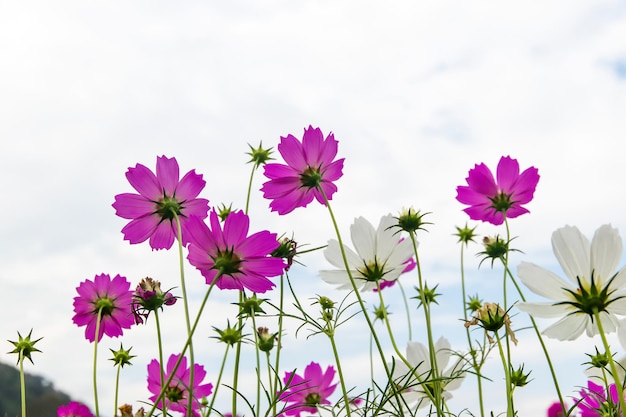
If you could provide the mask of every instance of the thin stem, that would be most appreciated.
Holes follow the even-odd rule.
[[[484,406],[482,386],[482,377],[480,373],[481,366],[479,366],[476,357],[476,353],[471,339],[469,327],[465,327],[469,350],[472,358],[472,366],[475,372],[476,372],[480,411],[481,417],[484,417]],[[465,283],[464,258],[465,243],[461,243],[460,257],[461,277],[462,301],[462,308],[465,322],[467,323],[468,319],[467,309],[465,304],[467,299]]]
[[[279,372],[280,358],[282,338],[283,327],[284,301],[284,275],[289,275],[286,271],[285,274],[281,274],[280,279],[279,306],[278,327],[277,342],[277,346],[275,359],[274,374],[274,387],[278,387],[279,381]],[[276,394],[277,389],[271,390],[272,400],[272,405],[273,415],[276,415],[277,407],[276,408],[277,402],[273,398]]]
[[[435,344],[433,339],[431,318],[430,317],[430,303],[426,299],[426,295],[424,291],[424,285],[419,256],[417,248],[417,243],[415,234],[412,230],[409,234],[412,244],[415,257],[417,274],[418,274],[418,286],[422,307],[424,311],[425,321],[427,332],[427,337],[429,349],[430,362],[433,379],[438,380],[440,376],[438,368]],[[442,402],[442,398],[441,385],[437,383],[438,384],[434,384],[433,395],[434,399],[433,402],[435,405],[438,417],[444,414],[441,406]]]
[[[613,359],[607,339],[602,325],[601,318],[597,308],[595,306],[593,309],[593,314],[597,324],[599,333],[608,357],[612,375],[617,389],[620,403],[620,411],[621,416],[626,410],[626,405],[624,397],[624,390],[623,383],[620,379],[617,372],[617,368]]]
[[[157,340],[159,360],[160,380],[161,386],[163,386],[164,380],[164,371],[163,350],[161,332],[160,325],[160,321],[158,313],[158,309],[154,310],[155,321],[157,333]],[[163,416],[167,415],[167,406],[164,401],[162,409]]]
[[[98,346],[101,321],[103,307],[100,307],[98,310],[96,322],[93,357],[93,388],[94,396],[95,416],[99,417],[99,406],[97,388],[97,350]]]
[[[510,374],[510,367],[504,352],[499,334],[496,331],[495,334],[500,356],[502,363],[505,375],[506,392],[507,402],[507,417],[514,417],[514,413],[512,399],[511,381]]]
[[[213,407],[217,396],[217,392],[220,386],[221,379],[225,368],[226,361],[228,354],[230,346],[227,343],[226,347],[220,367],[220,369],[217,380],[215,384],[215,389],[213,393],[212,394],[212,398],[209,407],[209,413],[213,412]],[[234,413],[233,416],[235,416]]]
[[[20,373],[20,380],[21,402],[21,411],[22,417],[26,417],[26,396],[25,381],[25,377],[23,365],[24,356],[23,354],[23,350],[19,350],[18,357],[19,361]]]
[[[236,349],[235,360],[233,372],[232,395],[232,415],[235,416],[237,415],[237,404],[238,382],[240,361],[241,353],[241,349],[242,343],[238,341]],[[239,304],[242,305],[243,301],[243,291],[239,291]],[[242,315],[240,314],[238,318],[238,328],[241,329],[242,327]]]
[[[406,294],[404,289],[399,279],[396,281],[399,287],[401,292],[406,314],[407,319],[408,333],[408,340],[411,341],[412,339],[412,333],[411,316],[408,302]]]
[[[330,340],[339,378],[346,411],[346,416],[349,417],[351,416],[351,412],[349,400],[346,388],[345,381],[340,362],[337,349],[334,338],[334,329],[329,329],[329,331],[325,332],[328,336]]]
[[[185,318],[189,343],[189,358],[190,362],[188,396],[188,410],[192,410],[193,400],[194,374],[195,365],[193,344],[191,338],[191,324],[189,312],[189,303],[186,288],[184,270],[184,262],[182,238],[182,231],[180,219],[175,213],[174,215],[177,232],[177,237],[179,260],[179,269],[184,306]]]
[[[259,349],[259,337],[257,329],[256,324],[254,309],[252,307],[250,313],[253,325],[253,331],[255,342],[255,355],[256,365],[257,381],[257,385],[256,392],[257,390],[256,411],[257,417],[260,413],[261,383],[261,367]]]
[[[117,365],[116,376],[115,388],[114,403],[114,411],[113,416],[117,416],[118,404],[119,383],[119,382],[121,366],[120,364]]]

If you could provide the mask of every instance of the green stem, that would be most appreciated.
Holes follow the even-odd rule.
[[[484,417],[484,405],[482,385],[481,366],[479,366],[476,357],[476,353],[471,339],[469,327],[465,327],[469,350],[472,358],[472,367],[476,373],[480,412],[481,417]],[[464,322],[468,323],[468,318],[467,309],[465,304],[467,299],[465,283],[464,260],[464,253],[465,243],[461,243],[461,250],[460,255],[461,277],[462,301],[462,306],[464,318]]]
[[[158,309],[154,310],[156,328],[157,332],[157,340],[159,360],[160,374],[160,380],[161,386],[163,386],[164,380],[164,371],[163,350],[161,332],[160,325],[160,321],[158,313]],[[165,402],[163,404],[162,413],[164,416],[167,415],[167,406]]]
[[[511,383],[510,372],[510,366],[504,353],[501,341],[500,335],[496,332],[495,333],[500,356],[502,363],[505,375],[506,392],[507,402],[507,417],[513,417],[515,416],[513,408],[512,397]]]
[[[114,403],[114,411],[113,416],[117,416],[118,404],[119,383],[121,365],[119,364],[118,363],[116,373]]]
[[[255,342],[255,357],[256,363],[257,383],[256,394],[257,398],[256,403],[256,413],[257,417],[260,413],[261,387],[261,367],[259,349],[259,337],[256,325],[255,314],[253,307],[250,312],[251,318],[253,325],[253,331]]]
[[[23,354],[23,350],[19,350],[18,356],[19,360],[20,374],[20,381],[21,403],[21,409],[22,417],[26,417],[26,396],[25,381],[25,377],[23,365],[24,356]]]
[[[608,357],[609,359],[609,363],[614,382],[617,389],[620,403],[620,408],[621,414],[622,416],[626,409],[626,405],[624,397],[624,390],[623,381],[619,378],[616,365],[612,355],[610,349],[602,324],[600,314],[595,306],[593,309],[593,314],[597,324],[599,333]]]
[[[184,270],[184,260],[182,238],[182,231],[180,219],[175,213],[174,215],[177,232],[177,237],[179,260],[179,269],[181,284],[181,291],[183,296],[185,319],[189,343],[189,359],[190,363],[188,395],[188,410],[192,410],[193,402],[194,372],[195,365],[193,344],[191,338],[192,333],[191,330],[191,324],[189,312],[189,303],[186,288]]]
[[[215,384],[215,388],[213,393],[212,394],[212,398],[209,407],[209,413],[213,412],[213,407],[217,396],[217,392],[220,386],[221,379],[223,375],[223,372],[225,368],[226,361],[228,354],[230,345],[227,344],[226,347],[220,367],[220,369],[217,380]],[[232,417],[235,417],[234,413]]]
[[[408,340],[411,341],[412,339],[412,333],[411,316],[408,302],[406,294],[404,289],[399,279],[398,278],[397,283],[401,292],[406,314],[407,319],[408,333]]]
[[[341,366],[337,349],[334,338],[334,329],[329,329],[326,333],[330,340],[339,378],[346,411],[346,416],[349,417],[351,416],[350,404],[346,388],[345,381]]]
[[[427,332],[427,336],[432,375],[435,381],[438,381],[440,376],[438,368],[435,344],[433,339],[431,318],[430,317],[430,303],[426,300],[426,296],[424,290],[423,276],[422,274],[415,233],[412,230],[409,234],[412,244],[416,263],[418,278],[418,287],[420,296],[420,300],[424,311],[425,321]],[[432,396],[434,397],[433,402],[435,405],[438,416],[443,416],[441,384],[435,383]]]
[[[93,357],[93,390],[94,394],[95,416],[99,417],[99,406],[97,388],[97,352],[101,322],[102,312],[103,307],[100,307],[98,310],[96,322]]]
[[[235,360],[233,372],[232,395],[232,415],[235,417],[237,416],[237,404],[238,382],[239,370],[241,353],[241,349],[242,343],[238,341],[236,349]],[[239,291],[239,303],[241,306],[244,300],[243,291]],[[243,320],[241,313],[238,317],[238,328],[241,329]]]
[[[282,338],[283,324],[284,304],[284,275],[289,273],[285,272],[285,274],[281,274],[280,278],[279,307],[278,325],[277,344],[275,360],[274,373],[274,387],[278,388],[279,382],[279,372],[280,358]],[[277,406],[276,408],[277,403],[274,399],[278,390],[276,389],[271,391],[272,399],[272,407],[273,415],[277,415]]]

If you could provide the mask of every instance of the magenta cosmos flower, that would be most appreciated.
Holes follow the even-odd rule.
[[[164,396],[165,404],[168,410],[174,411],[182,413],[186,417],[192,415],[196,417],[200,416],[199,410],[201,406],[200,400],[209,396],[212,392],[213,385],[210,383],[202,384],[203,381],[206,376],[206,372],[203,366],[198,364],[194,364],[194,375],[193,386],[191,390],[192,400],[192,409],[190,415],[188,412],[190,389],[190,369],[187,365],[187,358],[183,357],[178,367],[174,369],[180,357],[180,354],[173,354],[169,357],[162,381],[166,381],[173,375],[172,379],[165,390]],[[147,380],[148,384],[148,389],[153,395],[149,398],[152,402],[156,401],[162,389],[161,376],[161,368],[159,363],[155,358],[147,365],[148,376]],[[163,398],[156,405],[163,410]]]
[[[215,284],[219,289],[232,289],[241,290],[245,288],[257,293],[263,293],[273,288],[275,284],[267,278],[282,274],[286,265],[283,259],[269,256],[279,245],[276,234],[268,231],[261,231],[248,236],[249,224],[249,217],[241,211],[230,212],[222,226],[217,213],[214,209],[210,214],[210,228],[197,217],[192,217],[189,223],[190,227],[189,262],[199,270],[205,278],[207,284],[212,284],[219,272],[221,272]]]
[[[99,312],[102,312],[98,337],[99,342],[104,334],[110,337],[117,337],[123,335],[123,329],[129,329],[134,323],[131,307],[133,292],[129,290],[130,284],[124,276],[116,275],[112,281],[108,274],[95,275],[94,281],[88,280],[83,281],[77,288],[78,296],[74,298],[74,313],[73,322],[79,326],[86,326],[85,337],[92,343],[95,339],[96,325]]]
[[[76,402],[72,401],[66,405],[59,406],[57,410],[57,417],[94,417],[90,410],[86,405]]]
[[[469,171],[467,179],[468,186],[457,186],[457,201],[470,206],[463,210],[474,220],[479,220],[496,225],[502,224],[505,218],[514,218],[529,212],[529,211],[521,205],[531,202],[537,184],[539,180],[538,170],[534,167],[527,168],[520,174],[518,161],[507,156],[501,158],[498,164],[496,176],[497,182],[492,173],[484,163],[479,164]]]
[[[206,184],[201,175],[192,170],[179,180],[179,166],[175,158],[169,158],[162,156],[157,158],[156,175],[144,165],[138,164],[133,168],[128,169],[126,176],[131,185],[139,194],[127,193],[117,195],[113,204],[117,215],[123,218],[132,220],[122,230],[125,239],[132,244],[141,243],[149,239],[150,245],[154,250],[171,248],[177,235],[176,216],[180,219],[183,245],[189,242],[186,238],[186,229],[188,218],[193,215],[203,219],[207,217],[208,209],[208,200],[197,197]]]
[[[344,159],[334,160],[337,153],[338,143],[331,132],[325,139],[320,129],[310,126],[304,132],[302,142],[290,134],[286,137],[282,137],[278,149],[287,164],[269,163],[264,166],[264,175],[270,179],[262,185],[262,190],[265,198],[273,200],[270,204],[270,209],[282,215],[289,213],[298,207],[305,207],[314,199],[325,205],[324,194],[329,201],[337,188],[333,182],[341,178]]]
[[[328,366],[325,372],[322,372],[321,366],[318,363],[312,362],[305,368],[303,377],[292,372],[286,372],[284,378],[285,390],[279,396],[279,400],[283,401],[287,403],[284,410],[285,415],[300,417],[300,413],[309,413],[314,414],[318,412],[317,406],[331,404],[328,399],[334,391],[337,385],[332,383],[336,372],[332,366]]]
[[[578,408],[581,412],[580,416],[585,417],[620,416],[623,415],[619,412],[620,404],[618,392],[614,383],[609,386],[609,396],[607,397],[605,389],[603,386],[596,384],[589,380],[587,389],[582,389],[580,392],[581,397],[578,403]]]

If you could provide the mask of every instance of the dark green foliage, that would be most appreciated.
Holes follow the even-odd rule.
[[[60,405],[64,405],[71,401],[71,398],[66,394],[56,390],[50,382],[38,376],[26,373],[25,378],[27,409],[27,415],[30,417],[57,417],[57,409]],[[21,416],[21,402],[20,393],[19,370],[14,366],[0,363],[0,416],[13,417]]]

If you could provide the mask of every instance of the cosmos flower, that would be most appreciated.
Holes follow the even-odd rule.
[[[270,255],[279,245],[276,234],[265,231],[258,232],[248,236],[249,224],[249,217],[241,211],[236,211],[229,214],[222,225],[216,212],[212,211],[210,215],[210,221],[211,229],[198,218],[192,217],[189,222],[190,226],[189,262],[199,270],[205,278],[207,284],[211,284],[220,270],[221,274],[215,284],[219,289],[232,289],[241,290],[245,288],[257,293],[263,293],[273,288],[275,284],[267,278],[282,274],[286,265],[284,260]]]
[[[598,327],[594,315],[594,307],[598,310],[605,334],[616,331],[619,324],[618,315],[626,315],[626,270],[623,268],[615,272],[622,255],[622,241],[617,230],[609,225],[604,225],[597,229],[591,243],[576,227],[566,226],[555,231],[552,236],[552,246],[556,257],[568,280],[563,279],[557,275],[532,263],[522,262],[517,269],[520,280],[533,292],[553,301],[543,302],[524,302],[517,305],[519,309],[537,317],[549,318],[562,317],[542,332],[547,336],[561,340],[574,340],[584,332],[590,337],[598,334]]]
[[[188,242],[186,235],[186,229],[188,218],[193,215],[203,219],[207,217],[208,208],[208,200],[197,197],[206,184],[201,175],[197,174],[192,169],[179,180],[179,166],[175,158],[162,157],[157,157],[156,174],[144,165],[138,164],[133,168],[128,169],[126,176],[131,185],[139,194],[127,193],[117,195],[113,204],[117,215],[123,218],[132,220],[122,230],[125,239],[132,244],[141,243],[149,239],[149,243],[152,249],[158,250],[171,248],[177,234],[177,227],[174,218],[178,217],[181,223],[182,239],[183,246]]]
[[[563,409],[561,403],[557,401],[551,404],[547,411],[547,417],[564,417],[566,416],[565,412],[567,411]]]
[[[619,397],[617,389],[614,383],[609,386],[609,394],[608,396],[603,386],[596,384],[589,380],[587,384],[587,388],[580,391],[581,398],[577,406],[581,412],[580,417],[592,417],[615,416],[623,415],[619,411]]]
[[[323,373],[321,367],[318,363],[312,362],[305,368],[303,377],[293,372],[286,372],[283,380],[285,385],[285,389],[279,396],[279,400],[283,401],[287,403],[283,411],[285,415],[300,417],[300,413],[309,413],[314,414],[318,412],[317,406],[331,404],[328,399],[335,390],[337,383],[332,383],[336,372],[332,366],[328,366]]]
[[[96,326],[99,311],[101,311],[101,319],[98,337],[99,342],[104,334],[110,337],[117,337],[123,335],[123,329],[128,329],[135,323],[131,309],[132,296],[133,292],[129,290],[130,284],[124,276],[116,275],[112,280],[108,274],[95,275],[94,281],[88,280],[83,281],[77,288],[78,296],[74,298],[74,313],[73,322],[79,326],[86,326],[85,337],[92,343],[95,339]]]
[[[65,405],[59,406],[57,410],[57,417],[94,417],[90,410],[86,405],[76,402],[72,401]]]
[[[450,343],[446,338],[440,337],[435,344],[437,366],[440,371],[439,382],[430,380],[433,376],[429,351],[427,346],[418,342],[407,342],[406,358],[411,366],[410,370],[403,361],[397,360],[393,370],[393,377],[398,387],[405,387],[401,394],[409,405],[416,403],[418,409],[430,403],[425,389],[432,391],[434,383],[439,383],[443,398],[448,401],[452,396],[451,391],[459,388],[463,380],[465,373],[460,359],[448,367],[452,354]]]
[[[188,413],[189,399],[190,375],[190,369],[187,364],[187,358],[183,357],[180,364],[176,370],[174,370],[180,356],[179,354],[173,354],[169,357],[163,377],[163,381],[167,381],[173,373],[174,375],[164,393],[165,404],[168,410],[183,413],[184,416],[189,416],[200,417],[199,410],[201,406],[200,400],[211,394],[213,385],[210,383],[203,384],[206,372],[203,366],[198,364],[194,364],[194,375],[193,386],[191,390],[193,396],[190,413]],[[147,365],[148,376],[147,381],[148,385],[148,389],[152,395],[149,399],[154,402],[158,397],[162,389],[161,376],[161,368],[159,363],[155,358]],[[156,405],[163,410],[163,398]]]
[[[470,206],[463,210],[474,220],[479,220],[496,225],[502,224],[505,218],[514,218],[529,212],[523,205],[528,203],[532,200],[536,186],[539,180],[538,170],[534,167],[527,168],[520,174],[518,161],[507,156],[501,158],[498,164],[496,176],[497,182],[492,173],[484,163],[478,164],[470,170],[467,179],[468,186],[457,186],[457,201]]]
[[[286,137],[282,137],[278,150],[287,164],[269,163],[264,166],[264,175],[270,180],[263,184],[262,189],[265,198],[272,200],[270,208],[282,215],[289,213],[298,207],[306,207],[314,198],[319,202],[325,205],[324,194],[329,201],[337,188],[333,182],[337,180],[342,176],[344,158],[334,160],[337,154],[338,144],[331,132],[325,139],[320,129],[310,126],[304,132],[302,142],[290,134]]]
[[[364,291],[373,290],[378,283],[395,281],[406,269],[411,269],[411,260],[413,253],[413,247],[410,240],[400,240],[392,227],[397,223],[392,214],[381,217],[377,230],[363,217],[356,218],[350,229],[351,236],[355,251],[344,245],[350,271],[358,288]],[[338,270],[320,270],[320,275],[325,282],[336,285],[340,289],[352,289],[352,285],[346,271],[339,244],[337,240],[331,239],[324,253],[326,259]]]

